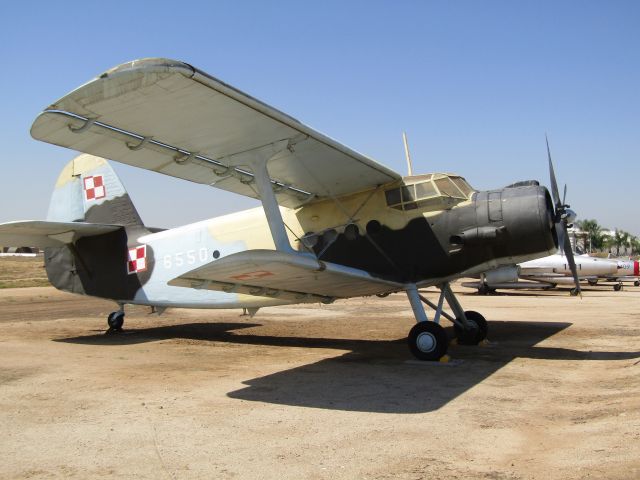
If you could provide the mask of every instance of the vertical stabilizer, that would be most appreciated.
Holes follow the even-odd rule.
[[[80,221],[94,223],[125,225],[142,225],[141,219],[122,183],[108,162],[102,158],[87,154],[81,154],[69,162],[63,169],[57,180],[50,204],[47,219],[51,221]]]

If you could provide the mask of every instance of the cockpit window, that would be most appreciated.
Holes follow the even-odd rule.
[[[467,198],[470,196],[473,191],[472,187],[466,182],[466,180],[461,177],[453,176],[449,178],[453,181],[453,182],[462,192]]]
[[[411,202],[415,200],[415,185],[410,185],[402,187],[401,186],[402,198],[402,202],[404,203]]]
[[[448,177],[444,177],[436,180],[435,181],[437,187],[443,195],[455,198],[466,198],[466,195],[463,194]]]
[[[386,202],[389,207],[400,210],[409,210],[432,206],[439,204],[438,201],[434,204],[434,199],[445,197],[465,200],[469,198],[473,190],[462,177],[439,174],[434,175],[433,174],[405,178],[405,181],[411,181],[415,182],[385,191]],[[434,180],[433,177],[441,176]]]
[[[438,193],[431,181],[419,183],[415,185],[417,199],[422,199],[438,195]]]

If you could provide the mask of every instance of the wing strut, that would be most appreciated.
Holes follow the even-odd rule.
[[[264,210],[275,246],[278,251],[289,253],[297,253],[291,246],[287,235],[285,226],[274,191],[273,186],[268,170],[267,165],[269,161],[287,149],[293,149],[292,141],[283,140],[249,152],[245,152],[246,160],[254,175],[252,181],[255,185]]]

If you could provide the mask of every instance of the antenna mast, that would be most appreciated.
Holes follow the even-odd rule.
[[[406,133],[404,131],[402,134],[403,138],[405,153],[408,169],[408,175],[411,176],[413,175],[412,163],[409,150]]]

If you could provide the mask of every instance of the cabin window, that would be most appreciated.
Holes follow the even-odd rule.
[[[401,203],[401,199],[400,188],[394,188],[396,189],[388,190],[385,192],[386,198],[386,202],[388,206],[394,206]]]

